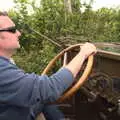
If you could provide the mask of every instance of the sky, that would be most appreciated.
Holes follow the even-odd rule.
[[[98,9],[102,7],[106,7],[110,8],[111,7],[115,7],[120,6],[120,0],[94,0],[94,4],[92,6],[94,10]],[[13,8],[14,5],[13,0],[0,0],[0,10],[4,11],[8,11],[9,9]],[[90,0],[80,0],[82,1],[86,1],[88,4]]]
[[[12,9],[14,5],[13,0],[0,0],[0,10],[2,11],[6,11],[10,9],[11,7]]]
[[[93,0],[95,1],[93,5],[93,9],[98,9],[102,7],[106,7],[111,8],[112,6],[112,8],[120,6],[120,0]]]

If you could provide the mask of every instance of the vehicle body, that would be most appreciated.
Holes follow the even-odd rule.
[[[92,70],[85,83],[77,90],[73,96],[58,104],[57,104],[59,107],[63,112],[68,119],[66,120],[120,120],[120,44],[100,43],[95,43],[97,47],[99,49],[96,55],[94,56],[94,60]],[[76,47],[78,48],[71,50],[67,52],[67,59],[65,58],[68,63],[78,52],[80,47]],[[83,72],[85,67],[86,67],[87,59],[76,79],[76,82]],[[104,51],[106,50],[104,49],[117,51],[119,53],[114,52]],[[61,60],[61,64],[64,64],[64,55]],[[37,120],[41,120],[43,119],[39,119]]]
[[[84,84],[73,96],[73,97],[65,101],[59,105],[62,110],[68,119],[69,117],[70,119],[71,120],[120,120],[120,53],[113,52],[109,52],[104,50],[98,50],[98,52],[95,56],[94,58],[94,62],[93,67],[91,73],[88,78],[88,79]],[[96,46],[98,46],[98,48],[103,49],[107,48],[108,50],[108,47],[113,50],[114,49],[120,50],[120,45],[112,44],[100,43],[96,43]],[[78,49],[69,52],[68,57],[69,61],[77,53]]]

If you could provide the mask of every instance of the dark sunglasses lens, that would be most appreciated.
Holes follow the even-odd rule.
[[[13,27],[9,29],[9,32],[15,33],[16,32],[16,28],[14,27]]]
[[[17,30],[16,27],[10,27],[8,28],[0,29],[0,32],[4,32],[5,31],[9,32],[16,33]]]

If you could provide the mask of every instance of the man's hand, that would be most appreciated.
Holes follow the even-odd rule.
[[[89,55],[94,54],[98,51],[97,50],[95,46],[93,44],[89,43],[85,43],[82,47],[81,45],[81,49],[79,54],[82,54],[84,57],[84,54],[86,59]]]

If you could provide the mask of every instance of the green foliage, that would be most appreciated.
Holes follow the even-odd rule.
[[[71,0],[71,6],[72,10],[70,14],[65,7],[65,5],[64,0],[41,0],[41,2],[40,6],[36,5],[37,0],[15,0],[16,5],[16,9],[14,10],[9,11],[9,14],[12,18],[16,24],[16,25],[22,32],[21,42],[21,46],[22,48],[18,51],[18,55],[15,56],[16,62],[23,68],[27,71],[31,72],[34,71],[37,73],[41,72],[51,58],[58,52],[58,48],[52,44],[47,41],[47,39],[46,39],[32,31],[31,32],[31,28],[36,31],[51,39],[60,44],[68,44],[84,42],[88,41],[95,42],[119,42],[120,38],[120,11],[118,7],[118,9],[114,9],[102,8],[96,11],[92,11],[92,6],[94,0],[90,0],[89,4],[81,4],[81,0]],[[81,11],[81,7],[85,7],[85,11]]]
[[[26,71],[29,72],[34,72],[38,74],[42,73],[42,72],[52,58],[56,55],[54,49],[54,47],[50,44],[48,42],[44,42],[46,43],[42,43],[44,44],[44,48],[42,49],[38,49],[37,47],[37,50],[35,49],[30,50],[29,52],[25,50],[23,49],[25,48],[21,48],[14,57],[16,64]]]

